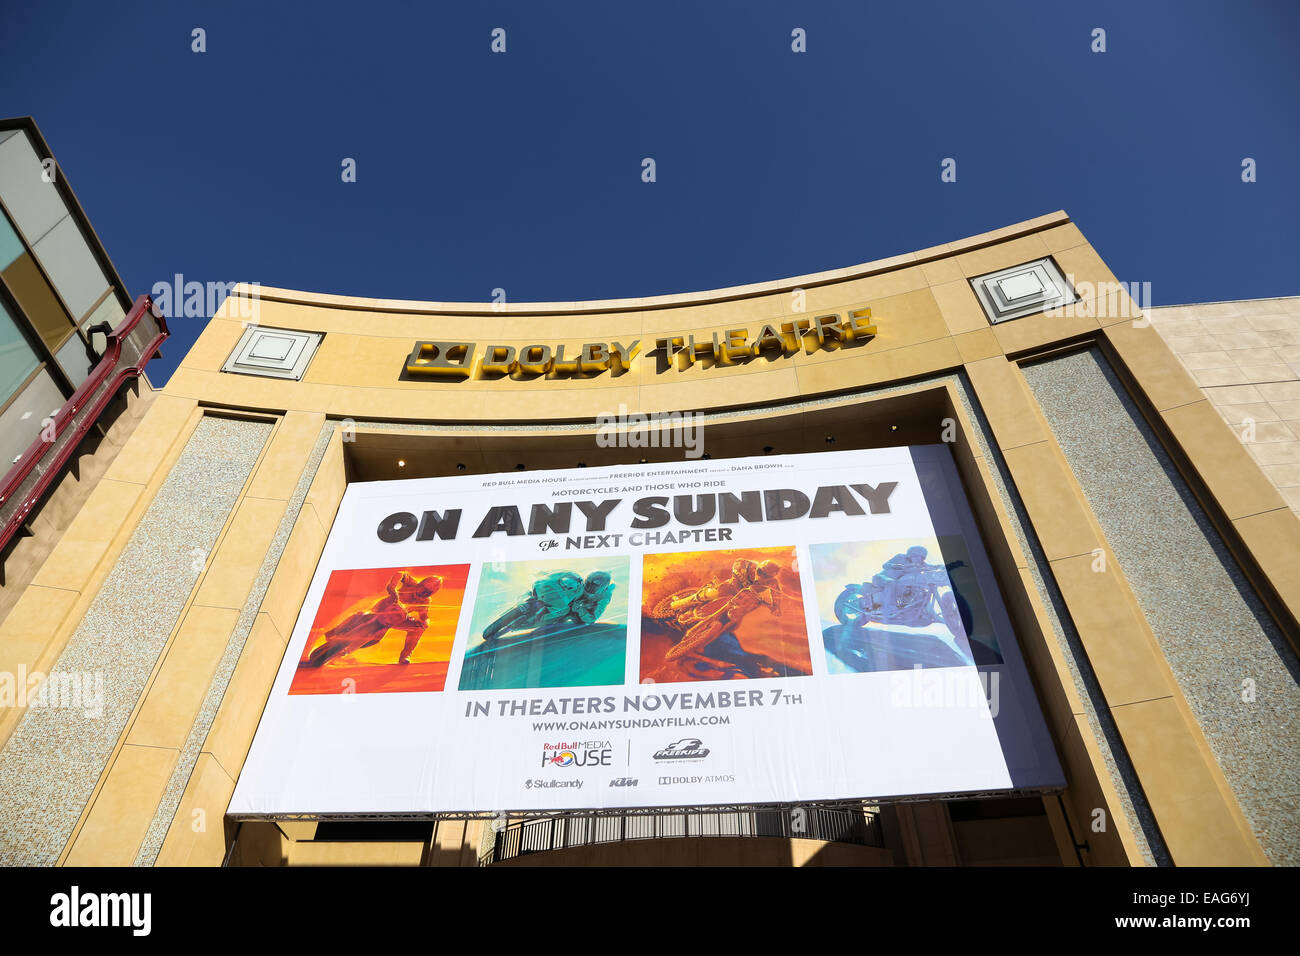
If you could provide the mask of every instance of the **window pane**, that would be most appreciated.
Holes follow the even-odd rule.
[[[25,453],[26,449],[37,439],[44,424],[64,403],[63,395],[48,373],[42,370],[14,399],[0,416],[0,473],[7,472],[13,465],[16,457]]]
[[[62,345],[73,328],[67,314],[36,265],[30,254],[25,253],[3,271],[3,278],[20,311],[37,331],[44,343],[53,350]]]
[[[101,320],[109,322],[111,328],[115,329],[125,317],[126,313],[115,295],[111,294],[81,322],[82,329],[98,324]]]
[[[90,248],[75,219],[68,215],[33,246],[35,254],[75,320],[86,314],[109,286],[109,281]]]
[[[75,387],[82,384],[95,364],[88,354],[86,347],[79,335],[72,335],[57,354],[59,363]]]
[[[35,243],[69,213],[56,184],[47,180],[40,160],[25,130],[0,143],[0,193],[15,223],[30,243]]]
[[[2,298],[0,299],[0,404],[6,402],[37,367],[40,362]],[[4,462],[0,460],[0,471],[4,471]]]
[[[15,259],[25,251],[23,244],[6,216],[0,213],[0,270],[7,268]]]

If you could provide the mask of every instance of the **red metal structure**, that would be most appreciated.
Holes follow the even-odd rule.
[[[75,453],[82,440],[126,382],[141,375],[148,362],[159,353],[160,345],[170,335],[165,319],[148,295],[139,295],[130,311],[116,329],[108,333],[104,353],[91,373],[42,430],[41,435],[23,452],[0,483],[0,550],[6,547]]]

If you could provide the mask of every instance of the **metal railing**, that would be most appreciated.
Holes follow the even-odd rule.
[[[88,377],[53,417],[49,427],[22,453],[0,482],[0,550],[7,545],[75,452],[81,441],[128,379],[138,377],[169,334],[165,319],[147,295],[141,295],[118,327],[108,334],[104,353]]]
[[[772,837],[842,843],[879,848],[885,846],[877,814],[867,809],[795,807],[791,808],[640,814],[603,814],[559,815],[510,823],[495,833],[492,846],[478,860],[482,866],[530,854],[575,847],[656,839],[726,837]]]

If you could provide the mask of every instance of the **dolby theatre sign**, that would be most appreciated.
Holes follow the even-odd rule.
[[[617,341],[583,344],[576,352],[567,354],[565,345],[534,344],[519,348],[510,345],[488,344],[480,354],[477,342],[417,341],[405,363],[405,372],[411,377],[474,378],[484,376],[530,375],[595,375],[608,371],[618,374],[629,370],[641,347],[639,338],[626,345]],[[736,328],[705,336],[682,332],[663,334],[655,339],[655,352],[660,358],[659,371],[667,370],[675,360],[683,366],[711,357],[713,363],[738,364],[765,353],[784,358],[804,349],[809,353],[869,341],[877,332],[868,307],[841,313],[833,313],[764,324],[756,337],[751,339],[749,328]]]

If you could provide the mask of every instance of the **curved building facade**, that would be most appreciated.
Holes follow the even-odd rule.
[[[1287,502],[1068,216],[1059,212],[979,236],[851,268],[703,293],[606,301],[476,304],[379,300],[240,286],[211,320],[0,626],[3,670],[103,677],[98,708],[14,704],[0,728],[4,861],[26,863],[188,865],[380,862],[433,865],[584,863],[1258,865],[1300,863],[1297,661],[1300,525]],[[331,527],[350,482],[682,461],[672,413],[699,415],[699,452],[712,460],[929,444],[948,444],[1066,781],[1060,790],[824,807],[815,824],[792,826],[781,808],[755,807],[493,820],[488,806],[477,819],[240,820],[226,813],[283,658]],[[607,440],[630,427],[650,440]]]

